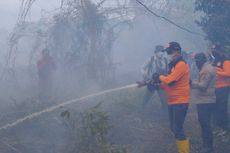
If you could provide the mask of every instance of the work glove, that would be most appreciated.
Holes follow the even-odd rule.
[[[158,90],[161,83],[160,79],[159,78],[160,75],[157,73],[155,73],[152,75],[152,79],[148,82],[147,87],[149,91],[154,92],[156,90]]]
[[[148,84],[147,87],[150,92],[154,92],[155,90],[159,90],[160,86],[160,84],[158,83],[150,83],[152,84]]]
[[[152,82],[150,83],[154,84],[158,84],[161,83],[160,78],[159,79],[160,75],[158,73],[154,73],[152,76]]]
[[[136,82],[138,86],[136,87],[140,88],[148,84],[144,81],[136,81]]]
[[[193,82],[192,80],[189,80],[189,83],[191,87]]]
[[[215,68],[216,72],[223,72],[224,70],[218,67]]]

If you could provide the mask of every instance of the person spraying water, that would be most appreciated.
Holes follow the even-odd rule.
[[[139,87],[147,85],[149,85],[154,89],[162,88],[165,92],[167,97],[169,118],[171,131],[172,131],[175,137],[178,150],[179,153],[189,153],[190,151],[189,144],[189,140],[188,140],[183,128],[184,122],[186,117],[189,104],[190,96],[190,84],[189,86],[190,78],[190,73],[189,66],[184,60],[181,54],[181,47],[179,43],[175,42],[170,42],[164,51],[167,52],[168,58],[170,61],[169,66],[169,70],[167,75],[161,75],[157,73],[154,73],[151,80],[147,82],[137,82],[138,86]]]

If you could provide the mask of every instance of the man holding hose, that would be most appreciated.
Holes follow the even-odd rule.
[[[153,74],[153,84],[160,83],[161,88],[165,91],[167,97],[168,103],[169,116],[170,124],[171,129],[174,135],[176,140],[179,153],[189,153],[189,142],[185,134],[184,129],[183,127],[187,112],[189,104],[190,96],[190,73],[189,66],[183,59],[181,55],[181,47],[179,43],[175,42],[170,42],[167,46],[165,50],[166,51],[170,61],[169,66],[169,71],[167,75],[162,75],[156,74],[158,73]]]

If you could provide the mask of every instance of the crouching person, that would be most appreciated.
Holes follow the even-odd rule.
[[[207,60],[206,55],[203,53],[198,53],[195,55],[195,59],[196,65],[199,71],[199,76],[198,80],[194,81],[191,81],[191,88],[194,89],[194,95],[197,106],[198,117],[199,123],[201,127],[201,131],[203,143],[202,153],[213,153],[213,136],[211,124],[211,118],[214,112],[215,103],[216,99],[215,94],[215,79],[216,81],[215,69]]]

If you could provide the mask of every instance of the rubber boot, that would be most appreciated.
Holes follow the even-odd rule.
[[[176,141],[179,153],[189,153],[190,152],[189,145],[189,140],[187,139],[185,140],[180,140]]]

